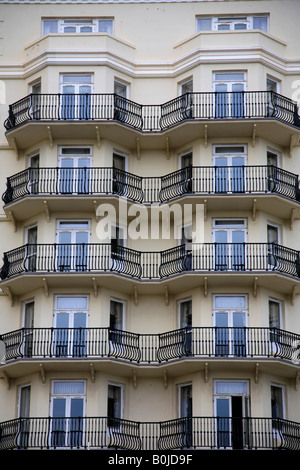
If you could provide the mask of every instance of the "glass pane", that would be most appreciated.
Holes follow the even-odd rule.
[[[72,398],[71,400],[71,404],[70,417],[82,417],[83,415],[83,399],[81,398]]]
[[[227,72],[222,73],[216,73],[215,75],[215,79],[221,81],[244,81],[244,73],[238,72]]]
[[[219,394],[233,395],[234,394],[238,395],[247,394],[247,383],[245,382],[218,382],[220,381],[216,382],[216,393]]]
[[[274,419],[279,418],[283,418],[283,391],[281,387],[271,386],[271,397],[272,417]]]
[[[112,34],[113,24],[112,20],[99,20],[98,26],[99,30],[99,32],[105,32],[111,34]]]
[[[227,232],[225,231],[216,231],[215,234],[215,241],[218,243],[227,243]]]
[[[87,298],[85,297],[58,297],[57,300],[57,308],[60,309],[86,309],[87,307]]]
[[[120,302],[115,301],[111,301],[110,304],[110,328],[113,329],[117,329],[121,330],[122,329],[123,321],[123,304]]]
[[[84,382],[78,381],[70,382],[54,382],[54,386],[53,391],[54,394],[67,394],[71,395],[76,394],[83,394],[84,392]]]
[[[54,398],[53,403],[53,417],[65,417],[66,405],[66,399],[64,398]]]
[[[217,26],[217,29],[220,30],[230,30],[230,25],[228,24],[221,24]]]
[[[91,86],[87,86],[81,85],[79,88],[79,93],[82,94],[90,94],[91,92]]]
[[[244,241],[244,232],[242,231],[233,231],[232,234],[232,243],[243,243]]]
[[[19,416],[22,417],[29,417],[30,401],[30,386],[24,386],[26,387],[22,387],[20,391],[20,412]]]
[[[86,326],[86,314],[84,313],[75,313],[74,316],[74,328],[85,328]]]
[[[229,403],[229,399],[222,398],[218,398],[217,401],[217,416],[220,417],[229,417],[230,415]]]
[[[219,296],[215,297],[215,307],[218,308],[245,308],[246,306],[246,300],[244,296]]]
[[[46,34],[53,33],[57,33],[58,31],[58,25],[57,20],[44,20],[43,23],[43,33]]]
[[[185,301],[180,303],[180,326],[181,328],[192,327],[192,302],[190,299],[189,301]]]
[[[79,244],[81,243],[85,244],[88,243],[88,233],[86,232],[77,232],[76,234],[76,238],[75,242]]]
[[[59,223],[59,227],[62,228],[72,228],[76,229],[81,228],[86,228],[89,226],[89,222],[87,221],[79,221],[73,220],[71,221],[60,221]]]
[[[237,23],[234,25],[234,29],[237,30],[243,30],[247,29],[247,24],[243,23]]]
[[[216,326],[219,327],[228,327],[228,314],[226,312],[222,313],[223,312],[217,312],[216,315]]]
[[[269,324],[270,328],[280,328],[280,306],[279,302],[269,300]]]
[[[84,26],[80,28],[80,32],[83,33],[89,33],[93,31],[93,28],[90,26]]]
[[[63,83],[91,83],[91,75],[64,75],[63,78]]]
[[[58,313],[56,317],[56,327],[59,328],[68,328],[69,326],[69,314],[67,313]]]
[[[181,417],[192,417],[192,388],[191,384],[186,386],[182,386],[180,390],[181,390],[181,401],[180,405]]]
[[[219,146],[215,148],[215,153],[221,153],[231,155],[229,154],[244,153],[244,149],[245,150],[243,146],[239,146],[225,147]]]
[[[71,242],[71,232],[60,232],[59,235],[59,243],[62,244],[70,244]]]
[[[253,20],[253,29],[259,29],[265,32],[267,32],[267,17],[254,17]]]
[[[207,31],[211,30],[211,25],[212,21],[211,18],[200,18],[202,19],[197,19],[197,31]]]
[[[76,32],[76,28],[73,26],[66,26],[68,27],[64,27],[63,30],[64,33],[74,33]]]
[[[90,155],[91,154],[91,150],[89,147],[85,148],[79,147],[65,147],[61,149],[60,152],[63,155],[84,155],[86,154]]]
[[[243,328],[245,325],[245,314],[242,312],[234,312],[233,315],[233,327],[236,328]]]

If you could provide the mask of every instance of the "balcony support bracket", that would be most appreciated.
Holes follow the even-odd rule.
[[[138,295],[137,286],[135,286],[133,287],[134,293],[134,302],[136,306],[138,303]]]
[[[252,215],[252,220],[255,221],[256,219],[256,215],[257,205],[256,207],[257,200],[255,199],[253,200]]]
[[[165,286],[165,305],[168,306],[169,304],[169,290],[168,286]]]
[[[204,297],[207,297],[208,287],[208,281],[207,277],[204,277]]]
[[[259,382],[259,363],[256,363],[255,370],[255,383],[258,384]]]
[[[44,201],[45,217],[47,222],[51,221],[50,220],[50,213],[47,201]]]
[[[290,226],[290,230],[292,231],[294,227],[294,222],[295,220],[299,220],[299,210],[298,210],[295,208],[294,207],[291,211]]]
[[[256,124],[253,125],[252,136],[252,146],[254,149],[256,142]]]
[[[40,366],[40,370],[41,380],[44,385],[46,381],[46,375],[44,367],[41,363]]]
[[[97,146],[100,150],[101,143],[101,140],[99,126],[97,126],[95,127],[96,133]]]
[[[208,145],[208,127],[206,124],[204,127],[204,145],[206,149]]]
[[[8,391],[10,388],[10,382],[9,377],[6,372],[7,371],[2,371],[0,376],[1,380],[2,378],[6,384],[7,388]]]
[[[14,231],[15,233],[17,230],[17,223],[15,219],[14,215],[12,211],[8,211],[9,217],[13,225]]]
[[[9,287],[6,287],[4,290],[5,293],[8,297],[10,301],[11,307],[15,306],[14,305],[14,297]]]
[[[254,279],[253,292],[253,296],[256,297],[257,297],[257,283],[258,279],[256,276]]]
[[[97,283],[95,278],[93,276],[92,281],[94,293],[94,297],[97,298],[98,296],[98,288]]]
[[[43,278],[43,286],[46,298],[50,297],[49,296],[49,290],[46,278]]]
[[[205,383],[208,383],[208,363],[206,362],[204,366],[204,379]]]
[[[168,381],[167,372],[168,371],[164,370],[164,378],[163,376],[164,384],[164,388],[167,389],[168,387]]]
[[[12,146],[17,158],[18,161],[19,159],[19,158],[23,152],[21,152],[18,148],[17,143],[15,138],[13,138],[15,137],[11,138]]]
[[[297,287],[296,284],[293,288],[292,294],[291,297],[291,303],[293,307],[295,305],[295,301],[296,295],[300,295],[299,294],[297,291]]]
[[[204,220],[206,223],[207,219],[207,199],[205,199],[204,202]]]
[[[91,382],[94,383],[95,383],[95,374],[94,365],[92,362],[90,365],[91,378]]]
[[[136,371],[133,369],[132,372],[133,386],[135,390],[137,387]]]
[[[50,126],[47,126],[48,135],[49,141],[49,145],[52,150],[54,143],[53,138],[52,131]]]
[[[291,134],[290,137],[290,144],[289,153],[289,157],[291,157],[293,156],[293,152],[294,146],[295,148],[298,144],[298,136],[294,134]]]
[[[166,137],[166,156],[168,161],[170,158],[170,150],[169,141],[169,137]]]
[[[136,149],[137,159],[140,160],[141,158],[140,144],[140,140],[137,136],[136,141]]]

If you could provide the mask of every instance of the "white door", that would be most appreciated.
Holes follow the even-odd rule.
[[[280,244],[280,228],[277,226],[272,224],[268,224],[267,227],[267,231],[268,253],[268,269],[276,269],[278,263],[277,258],[278,253],[279,249],[278,245]]]
[[[192,354],[192,302],[191,298],[186,300],[179,301],[179,328],[183,330],[181,334],[182,336],[181,346],[182,350],[180,351],[181,355],[188,355]]]
[[[248,386],[247,382],[229,381],[215,381],[215,401],[216,431],[216,446],[219,448],[226,448],[241,449],[247,446],[249,434],[248,425],[248,421],[243,418],[249,417],[249,405]]]
[[[58,181],[59,193],[64,194],[89,194],[91,190],[91,175],[90,171],[91,163],[91,147],[64,147],[60,149],[60,153],[58,159],[59,170]]]
[[[26,228],[25,236],[26,244],[26,255],[25,266],[27,271],[32,272],[36,271],[37,263],[37,226],[35,225],[30,227]]]
[[[245,191],[245,174],[246,155],[244,146],[216,146],[214,150],[215,183],[215,192],[220,193],[234,193],[236,192],[241,193]]]
[[[226,118],[230,117],[235,118],[239,118],[244,117],[244,104],[245,78],[245,74],[242,72],[219,72],[214,75],[215,106],[215,118]]]
[[[87,354],[86,345],[86,332],[88,312],[88,298],[85,296],[77,296],[73,297],[69,296],[57,296],[56,301],[54,317],[55,337],[54,343],[55,347],[54,355],[58,357],[64,357],[68,356],[73,357],[85,357]]]
[[[192,404],[192,384],[186,384],[179,387],[179,415],[182,419],[181,423],[181,427],[178,431],[182,432],[181,433],[180,447],[188,448],[192,445],[193,431],[193,424],[192,419],[193,415]]]
[[[58,221],[57,240],[58,245],[57,248],[57,271],[84,271],[88,269],[88,246],[90,234],[90,228],[89,221],[81,221],[72,220],[68,221]]]
[[[245,246],[244,244],[246,240],[246,221],[243,219],[215,219],[213,223],[213,241],[215,244],[215,269],[222,271],[230,270],[237,271],[242,271],[246,269]]]
[[[29,418],[30,414],[30,404],[31,386],[29,385],[19,387],[19,417],[20,419],[18,439],[18,444],[22,449],[27,448],[29,444],[30,434],[30,420],[24,418]]]
[[[33,300],[24,303],[24,311],[23,324],[24,328],[23,349],[23,353],[25,357],[31,357],[33,353],[33,337],[34,331],[33,333],[34,321],[34,302]]]
[[[75,75],[68,74],[62,75],[61,80],[61,119],[70,120],[86,120],[91,118],[91,104],[92,82],[92,76],[87,74],[81,74]]]
[[[246,356],[247,352],[247,334],[246,330],[247,322],[247,301],[245,296],[226,296],[216,295],[214,298],[214,312],[215,344],[215,352],[216,356],[233,356],[237,357]]]
[[[64,447],[70,447],[74,448],[79,447],[83,444],[84,422],[85,404],[85,383],[82,381],[55,381],[52,385],[51,410],[51,423],[50,446],[55,448]]]

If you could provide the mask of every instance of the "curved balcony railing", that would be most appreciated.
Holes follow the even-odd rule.
[[[3,265],[0,271],[0,279],[4,280],[23,273],[85,273],[94,272],[103,273],[112,272],[122,274],[139,279],[155,280],[162,279],[184,272],[192,272],[196,273],[207,272],[257,272],[261,273],[274,272],[288,275],[296,278],[300,278],[300,253],[296,250],[272,243],[194,243],[187,245],[182,245],[160,252],[142,252],[127,248],[106,243],[100,244],[27,244],[3,254]]]
[[[7,204],[29,195],[34,196],[98,195],[115,195],[122,196],[139,203],[163,203],[187,194],[191,195],[258,194],[276,194],[295,201],[300,201],[299,179],[297,175],[273,166],[222,166],[210,167],[190,166],[161,177],[142,177],[114,168],[29,168],[7,178],[7,188],[2,197],[3,202]]]
[[[141,450],[159,450],[163,451],[181,449],[212,449],[257,450],[263,449],[274,450],[279,449],[300,450],[300,423],[277,418],[247,417],[234,418],[228,417],[189,417],[157,422],[142,422],[106,417],[78,417],[74,418],[54,417],[30,417],[16,419],[0,423],[0,450],[19,449],[40,449],[44,450],[63,449],[119,449],[136,451]]]
[[[286,360],[296,364],[300,364],[300,335],[290,332],[275,328],[221,327],[189,327],[158,334],[141,334],[106,328],[23,328],[0,336],[0,340],[5,344],[5,361],[42,358],[51,359],[77,359],[81,358],[92,359],[120,359],[132,362],[151,365],[184,358],[277,358]]]
[[[187,93],[160,105],[141,105],[115,94],[31,94],[14,103],[9,106],[9,115],[4,124],[7,132],[25,123],[32,121],[42,122],[61,121],[113,121],[122,123],[141,132],[160,132],[168,129],[187,120],[243,119],[276,119],[293,126],[300,127],[297,103],[272,91],[242,91],[238,92],[201,92]]]

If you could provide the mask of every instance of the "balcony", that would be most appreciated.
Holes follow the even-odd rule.
[[[108,243],[97,244],[93,243],[87,244],[27,244],[3,254],[3,265],[0,271],[1,287],[10,289],[12,294],[20,294],[32,289],[42,287],[46,283],[71,283],[74,288],[77,282],[79,286],[90,285],[92,277],[95,285],[98,275],[102,285],[110,287],[112,277],[117,275],[120,289],[127,288],[127,292],[132,292],[133,285],[138,282],[146,292],[153,292],[152,287],[163,288],[165,280],[176,289],[186,289],[185,281],[189,288],[201,285],[206,278],[211,282],[221,282],[223,286],[227,285],[252,286],[254,277],[263,287],[276,289],[280,292],[288,294],[299,285],[300,273],[300,258],[299,251],[272,243],[192,243],[189,247],[182,245],[160,252],[151,251],[143,252],[120,246],[115,246]],[[203,275],[202,280],[199,274]]]
[[[114,141],[116,129],[115,125],[118,125],[118,137],[127,147],[135,149],[137,136],[144,148],[165,148],[165,137],[171,137],[174,148],[197,138],[218,137],[228,136],[253,138],[254,135],[269,139],[271,134],[273,142],[285,146],[291,146],[291,133],[299,141],[300,120],[297,103],[272,91],[244,91],[242,92],[202,92],[188,93],[160,105],[142,105],[115,94],[31,94],[9,106],[9,115],[4,124],[7,132],[7,140],[14,139],[14,146],[21,150],[43,140],[48,139],[73,138],[95,139],[100,136]],[[179,130],[186,121],[193,124]]]
[[[222,201],[229,210],[238,202],[240,209],[251,210],[252,200],[244,196],[256,196],[257,210],[263,210],[287,218],[294,207],[299,209],[300,196],[299,181],[298,175],[273,166],[229,166],[205,167],[195,166],[185,168],[161,177],[142,177],[114,168],[105,167],[99,168],[29,168],[7,178],[7,188],[2,197],[6,210],[13,211],[15,220],[23,220],[43,211],[45,200],[50,211],[60,210],[62,197],[65,209],[68,213],[74,209],[74,198],[76,198],[76,212],[82,205],[83,210],[94,210],[94,198],[115,196],[125,198],[134,203],[149,204],[162,204],[188,197],[197,197],[197,202],[203,202],[209,197],[208,206],[214,210],[215,206],[221,207]],[[274,196],[278,197],[276,205],[270,203]]]
[[[141,334],[106,328],[24,328],[0,335],[0,339],[5,345],[5,360],[7,364],[21,360],[26,362],[37,359],[56,360],[82,359],[91,360],[100,360],[115,359],[143,365],[157,365],[184,359],[224,359],[239,360],[243,359],[278,360],[283,360],[291,365],[300,363],[300,335],[276,328],[231,327],[190,327],[157,334]]]
[[[246,417],[235,418],[227,417],[198,417],[182,418],[157,422],[138,422],[116,418],[100,417],[78,417],[74,418],[54,417],[30,417],[15,419],[0,423],[0,450],[17,449],[40,449],[44,450],[63,449],[119,449],[136,451],[141,450],[159,450],[163,451],[181,449],[198,449],[271,450],[283,449],[292,450],[300,450],[300,427],[299,423],[278,418]]]

